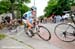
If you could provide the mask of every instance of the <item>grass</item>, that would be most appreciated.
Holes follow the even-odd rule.
[[[6,36],[5,34],[0,34],[0,40],[4,39]]]

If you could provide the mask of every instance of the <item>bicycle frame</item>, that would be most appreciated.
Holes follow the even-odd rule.
[[[33,32],[35,30],[34,34],[37,34],[38,26],[39,26],[39,22],[35,20],[34,19],[33,26],[32,28],[31,28]],[[25,22],[24,25],[24,30],[25,28],[28,29],[28,26]]]
[[[29,29],[28,31],[28,27],[26,23],[25,22],[24,27],[26,35],[29,35],[27,36],[31,37],[35,36],[35,33],[37,35],[42,39],[46,41],[50,40],[51,39],[51,35],[49,31],[46,27],[39,25],[39,21],[34,20],[33,26],[30,31]],[[47,31],[47,34],[44,34],[49,36],[46,38],[42,35],[46,32],[42,32],[41,32],[40,28],[41,29],[45,29],[45,31]],[[43,34],[40,34],[41,33]]]

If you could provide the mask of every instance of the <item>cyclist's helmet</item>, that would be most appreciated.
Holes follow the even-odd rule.
[[[32,6],[31,9],[32,11],[36,11],[36,7],[34,6]]]

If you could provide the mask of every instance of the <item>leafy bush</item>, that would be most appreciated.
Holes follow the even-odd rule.
[[[0,34],[0,40],[4,39],[6,36],[5,34]]]

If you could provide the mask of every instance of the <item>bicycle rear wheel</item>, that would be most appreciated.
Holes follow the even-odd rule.
[[[54,32],[58,39],[59,39],[66,42],[71,42],[75,40],[75,36],[73,36],[74,30],[75,30],[73,26],[70,24],[64,23],[63,23],[56,25],[56,26],[54,30]]]
[[[39,32],[37,34],[40,38],[46,41],[50,40],[51,38],[51,36],[50,32],[47,28],[43,26],[39,26]]]

